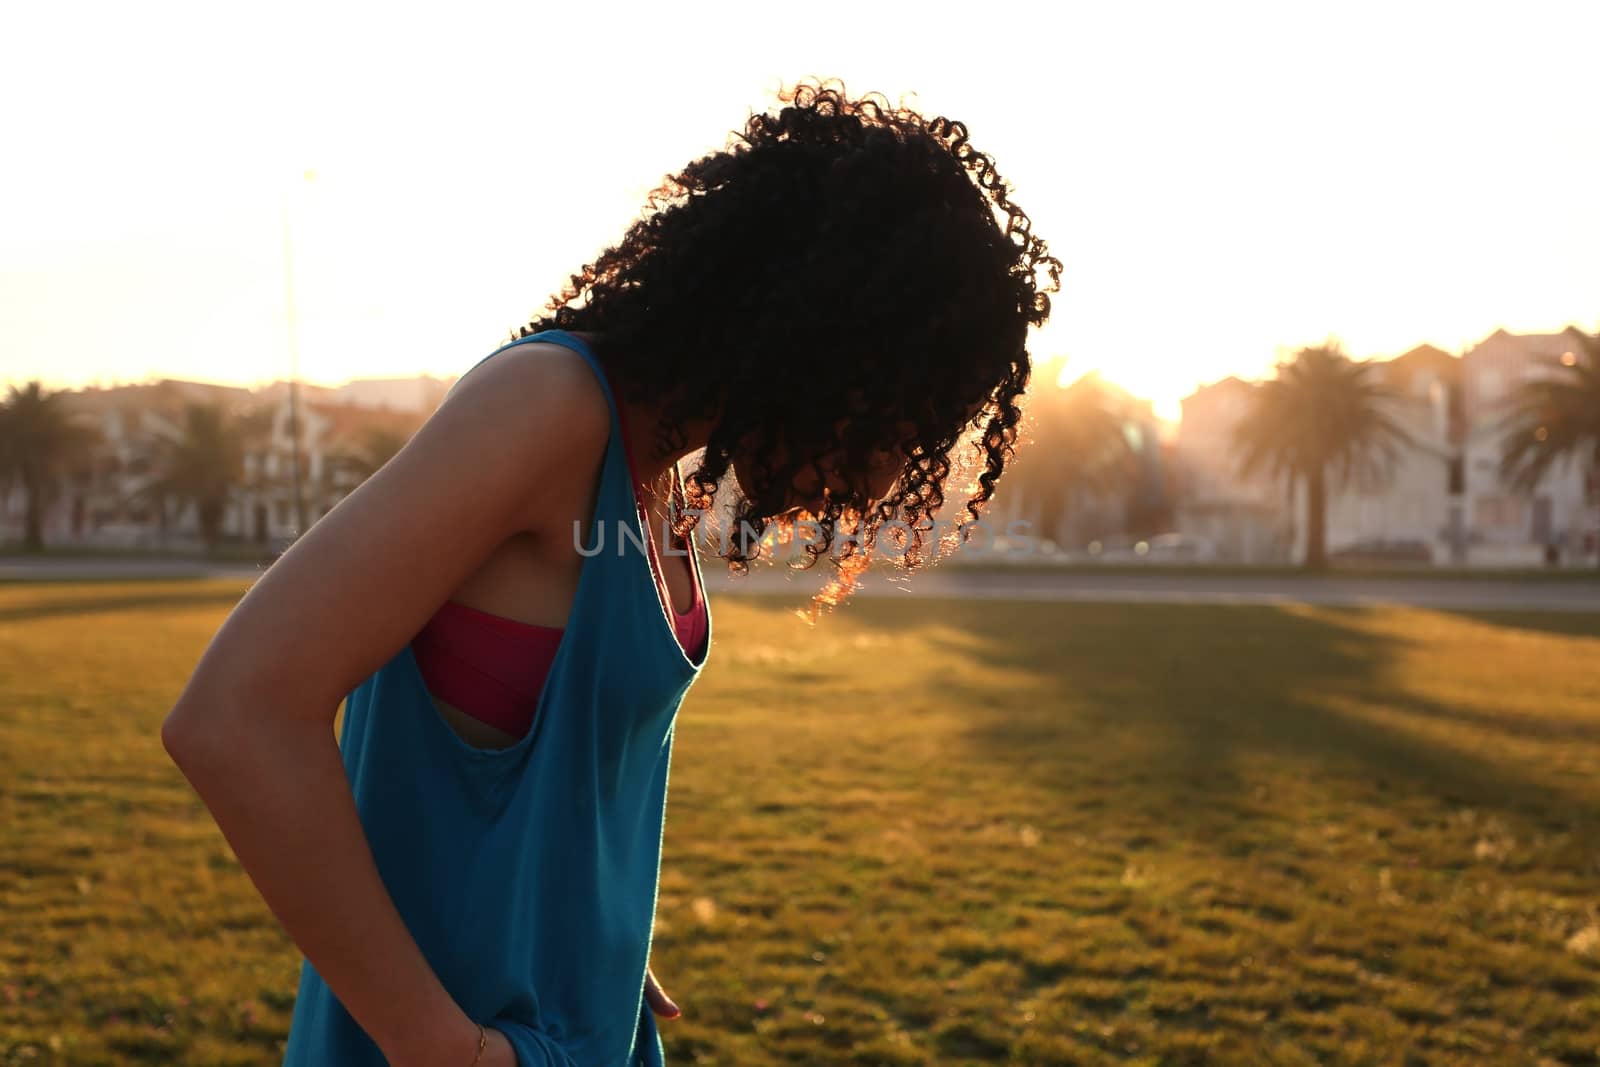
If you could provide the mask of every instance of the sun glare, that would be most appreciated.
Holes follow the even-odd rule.
[[[21,100],[0,202],[0,335],[7,383],[39,378],[52,388],[162,376],[241,384],[285,378],[290,366],[284,271],[291,273],[301,375],[329,385],[354,377],[458,374],[534,313],[573,271],[617,237],[664,173],[715,147],[782,83],[813,72],[841,76],[851,89],[913,95],[918,107],[964,120],[1066,267],[1050,321],[1033,345],[1067,380],[1095,369],[1174,419],[1187,392],[1230,374],[1262,375],[1282,350],[1337,333],[1356,356],[1393,355],[1425,341],[1455,351],[1492,331],[1591,327],[1600,315],[1600,206],[1587,177],[1600,170],[1600,113],[1591,108],[1584,43],[1600,32],[1600,8],[1543,9],[1513,22],[1457,11],[1447,20],[1410,12],[1317,14],[1261,4],[1234,21],[1173,5],[1156,34],[1132,11],[1073,8],[1033,20],[1029,32],[1058,62],[1019,66],[1007,49],[978,49],[949,64],[938,18],[896,19],[893,41],[799,24],[776,6],[711,19],[671,49],[607,36],[607,78],[595,78],[594,32],[575,16],[486,7],[444,24],[294,4],[261,26],[232,9],[193,5],[187,32],[254,42],[250,50],[193,48],[106,4],[88,37],[62,9],[31,7],[0,58],[0,89]],[[491,57],[484,41],[555,40],[533,56]],[[290,215],[290,249],[280,242],[280,207]],[[69,53],[80,79],[55,77]]]

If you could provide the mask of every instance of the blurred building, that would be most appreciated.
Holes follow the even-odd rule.
[[[356,379],[339,386],[321,386],[297,382],[300,399],[308,403],[314,402],[362,409],[395,411],[426,415],[437,408],[455,379],[429,376],[420,376],[412,378]],[[252,396],[261,401],[276,403],[287,399],[289,388],[288,381],[275,381],[252,389]]]
[[[1173,447],[1176,486],[1175,531],[1209,547],[1211,556],[1220,561],[1254,564],[1287,562],[1293,538],[1294,513],[1289,506],[1287,481],[1259,471],[1248,478],[1239,473],[1233,431],[1246,412],[1255,386],[1235,376],[1200,388],[1181,401],[1182,415]]]
[[[47,544],[123,548],[158,547],[181,527],[182,518],[171,505],[165,508],[147,492],[160,474],[157,459],[164,445],[181,437],[189,403],[216,405],[233,415],[246,411],[252,399],[248,389],[164,378],[152,383],[87,388],[70,392],[67,405],[73,420],[95,435],[96,441],[84,463],[67,474],[43,516],[43,535]],[[0,499],[0,541],[18,541],[23,535],[24,500],[20,485]]]
[[[317,520],[389,458],[396,447],[415,433],[426,417],[423,412],[302,398],[298,413],[301,503],[306,527]],[[243,460],[245,474],[224,518],[224,534],[240,540],[267,543],[291,539],[301,531],[295,510],[294,459],[297,447],[287,391],[268,407],[266,431],[250,437]],[[329,391],[323,396],[339,396],[338,391]]]
[[[1571,327],[1558,333],[1520,335],[1498,330],[1457,357],[1427,344],[1377,364],[1392,398],[1390,415],[1413,439],[1397,456],[1389,478],[1372,485],[1329,485],[1327,545],[1330,557],[1466,566],[1592,565],[1600,540],[1600,504],[1589,484],[1594,475],[1579,461],[1556,466],[1530,491],[1517,491],[1501,475],[1501,458],[1511,401],[1522,383],[1559,372],[1564,358],[1583,358],[1582,333]],[[1179,477],[1177,531],[1216,544],[1218,558],[1254,563],[1302,558],[1305,546],[1303,486],[1290,499],[1283,479],[1239,477],[1232,430],[1247,408],[1253,385],[1233,377],[1202,388],[1183,400],[1183,417],[1175,443]]]
[[[367,409],[386,409],[398,412],[410,412],[426,415],[438,408],[455,379],[426,376],[408,378],[360,379],[349,382],[334,390],[334,402],[351,407]]]
[[[1560,373],[1563,356],[1581,359],[1583,334],[1572,326],[1558,333],[1517,335],[1499,329],[1462,356],[1462,398],[1466,427],[1462,448],[1467,559],[1474,564],[1512,566],[1537,564],[1549,558],[1573,564],[1594,556],[1600,519],[1586,484],[1591,473],[1575,461],[1555,466],[1530,492],[1517,491],[1500,475],[1502,444],[1508,428],[1505,422],[1518,387],[1526,382]]]
[[[1327,544],[1330,555],[1349,554],[1377,561],[1466,564],[1466,539],[1459,455],[1464,426],[1460,399],[1461,359],[1433,346],[1421,345],[1395,358],[1375,363],[1384,387],[1392,396],[1388,414],[1413,442],[1397,453],[1388,478],[1369,486],[1330,484],[1327,511]],[[1294,546],[1297,559],[1304,552],[1304,530]],[[1296,504],[1304,507],[1303,492]]]
[[[66,404],[74,420],[94,433],[96,441],[85,461],[64,477],[42,520],[46,545],[130,549],[200,549],[199,521],[190,502],[166,499],[152,490],[161,477],[163,453],[184,437],[188,404],[216,405],[236,423],[243,437],[244,469],[222,520],[223,538],[260,544],[293,536],[295,525],[288,382],[277,382],[254,389],[168,379],[159,382],[70,390]],[[323,515],[410,436],[441,400],[449,379],[419,378],[351,382],[339,388],[300,385],[299,408],[302,496],[307,524]],[[20,485],[0,494],[0,541],[22,540],[24,501]]]

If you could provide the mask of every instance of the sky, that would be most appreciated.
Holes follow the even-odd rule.
[[[1600,3],[1409,3],[885,4],[812,10],[788,4],[604,5],[501,5],[65,3],[8,5],[0,17],[0,144],[0,382],[70,387],[172,377],[250,385],[288,376],[293,348],[304,380],[461,373],[540,309],[567,276],[621,234],[661,176],[724,142],[781,85],[807,75],[840,76],[851,93],[872,90],[966,122],[1065,269],[1052,316],[1030,347],[1063,380],[1096,369],[1176,416],[1181,396],[1224,375],[1260,376],[1296,347],[1336,337],[1357,358],[1393,355],[1425,341],[1456,352],[1499,327],[1527,333],[1600,325],[1600,111],[1592,48],[1600,33]]]

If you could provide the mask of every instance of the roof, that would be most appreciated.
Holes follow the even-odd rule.
[[[1555,332],[1519,334],[1499,328],[1466,351],[1465,356],[1469,358],[1481,349],[1512,349],[1533,356],[1553,356],[1588,336],[1584,331],[1573,325],[1569,325]]]
[[[224,409],[235,413],[251,405],[252,397],[249,389],[173,379],[164,379],[156,382],[104,387],[92,386],[68,392],[67,404],[74,412],[98,417],[109,411],[120,411],[125,417],[147,412],[159,414],[173,420],[179,419],[189,404],[220,404]]]
[[[347,404],[334,404],[311,401],[305,404],[305,409],[323,423],[321,441],[324,446],[342,443],[362,445],[367,434],[377,431],[393,433],[409,438],[426,419],[421,413]]]
[[[1413,378],[1420,372],[1430,372],[1447,385],[1454,385],[1460,381],[1460,358],[1429,344],[1423,344],[1387,361],[1380,361],[1377,365],[1383,370],[1385,382],[1394,387],[1406,390]]]
[[[1184,403],[1203,396],[1208,396],[1220,392],[1248,391],[1254,389],[1254,383],[1241,378],[1235,375],[1231,375],[1217,381],[1199,386],[1179,402]]]

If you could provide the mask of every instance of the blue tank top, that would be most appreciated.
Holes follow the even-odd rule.
[[[578,353],[595,373],[607,398],[612,423],[575,598],[530,731],[507,749],[477,748],[459,737],[433,706],[409,643],[348,695],[339,741],[344,765],[381,877],[413,937],[449,992],[473,1020],[502,1029],[515,1049],[519,1067],[655,1067],[664,1063],[661,1042],[642,992],[654,923],[671,749],[677,710],[702,665],[683,654],[652,573],[621,436],[616,399],[593,352],[578,337],[552,329],[504,345],[474,366],[519,343],[557,343]],[[329,990],[308,959],[303,961],[284,1067],[384,1067],[384,1056]]]

